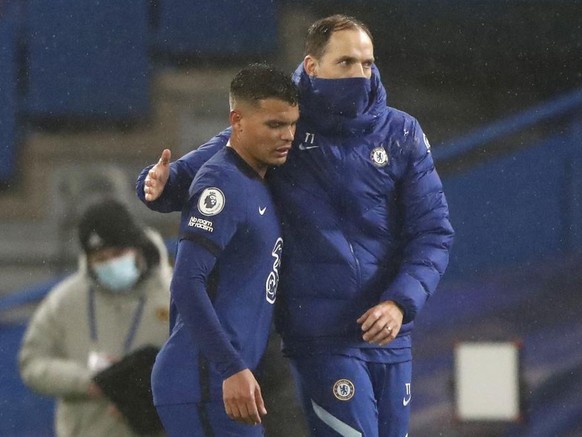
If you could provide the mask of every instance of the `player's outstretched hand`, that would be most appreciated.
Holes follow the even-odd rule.
[[[169,177],[170,169],[169,165],[171,158],[171,151],[168,149],[164,149],[159,160],[149,171],[146,177],[144,185],[144,193],[146,202],[153,201],[159,198],[163,191],[166,183]]]
[[[232,419],[241,422],[252,425],[256,425],[261,423],[261,417],[267,414],[262,396],[260,387],[253,374],[249,369],[245,369],[227,378],[223,382],[223,399],[227,415]]]

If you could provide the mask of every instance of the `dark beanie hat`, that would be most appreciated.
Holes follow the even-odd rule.
[[[109,198],[100,200],[90,205],[81,216],[78,228],[79,238],[81,246],[86,253],[110,247],[142,247],[146,238],[143,230],[136,222],[125,205],[119,201],[114,199]]]

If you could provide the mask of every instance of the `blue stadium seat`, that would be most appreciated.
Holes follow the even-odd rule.
[[[277,8],[274,0],[256,0],[243,3],[231,0],[207,0],[194,2],[190,0],[160,0],[154,27],[154,47],[158,53],[164,53],[172,55],[225,57],[232,56],[242,57],[268,55],[274,52],[277,47]]]
[[[456,234],[455,245],[447,271],[447,278],[469,276],[476,272],[508,267],[533,260],[553,257],[582,248],[582,230],[579,222],[582,215],[582,204],[577,188],[582,180],[582,175],[578,169],[582,159],[579,136],[562,134],[545,139],[513,154],[492,159],[460,174],[446,178],[444,182]]]
[[[148,13],[147,2],[140,0],[102,0],[98,2],[85,0],[29,0],[26,7],[27,73],[25,104],[25,114],[33,118],[95,118],[109,120],[122,120],[142,117],[147,114],[149,103]]]
[[[20,14],[20,2],[14,1],[8,1],[0,4],[0,122],[0,183],[8,182],[15,173],[15,161],[17,144],[16,133],[17,96],[17,62],[16,64],[18,37],[18,27]]]

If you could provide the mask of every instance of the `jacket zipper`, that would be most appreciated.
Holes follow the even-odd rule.
[[[361,273],[360,264],[353,247],[350,241],[347,241],[352,255],[353,256],[356,269],[356,276],[358,288],[360,287],[361,283]]]

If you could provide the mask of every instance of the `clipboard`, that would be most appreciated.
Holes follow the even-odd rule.
[[[159,349],[153,346],[145,346],[127,355],[121,360],[95,375],[93,379],[103,392],[126,418],[131,428],[137,433],[143,435],[154,434],[164,430],[153,403],[150,378],[154,362]]]

